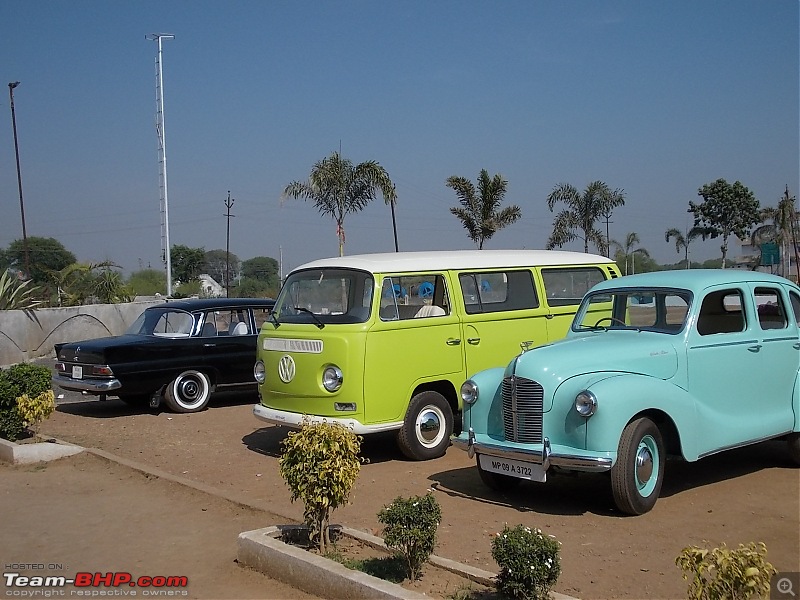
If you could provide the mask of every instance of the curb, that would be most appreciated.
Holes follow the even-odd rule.
[[[84,451],[82,447],[54,440],[27,444],[19,444],[2,439],[0,439],[0,460],[13,464],[30,464],[45,461],[49,461],[74,455]]]

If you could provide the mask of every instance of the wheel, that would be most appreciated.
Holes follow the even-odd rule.
[[[453,415],[450,406],[444,397],[436,391],[424,391],[414,396],[409,404],[403,425],[398,432],[398,445],[405,456],[413,460],[427,460],[437,458],[444,454],[450,442],[450,436],[453,430]]]
[[[175,412],[182,413],[198,412],[206,408],[211,394],[211,384],[207,375],[200,371],[190,370],[182,373],[167,386],[165,393],[165,400],[168,407]]]
[[[599,324],[605,321],[609,321],[612,326],[615,323],[619,324],[623,326],[627,326],[625,322],[619,319],[612,317],[606,317],[599,319],[593,326],[593,328],[598,328]]]
[[[149,404],[150,394],[127,394],[118,396],[120,400],[130,406],[138,406],[136,407],[146,406]]]
[[[484,484],[491,489],[497,491],[507,491],[516,487],[523,481],[519,478],[484,470],[480,464],[480,457],[476,455],[477,468],[481,479]]]
[[[658,428],[650,419],[640,418],[629,423],[624,429],[620,439],[617,459],[611,470],[611,484],[615,504],[622,513],[633,515],[640,515],[652,509],[658,499],[663,480],[664,464],[664,446],[661,434]]]
[[[795,464],[800,465],[800,433],[793,433],[788,436],[788,440],[787,440],[789,451],[790,457],[794,462]]]

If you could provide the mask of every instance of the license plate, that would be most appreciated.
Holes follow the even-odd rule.
[[[512,476],[517,478],[539,482],[546,482],[546,472],[541,465],[510,459],[498,458],[493,456],[483,455],[479,455],[480,465],[486,471]]]
[[[73,366],[72,369],[72,378],[75,379],[82,379],[83,373],[83,371],[82,366]]]

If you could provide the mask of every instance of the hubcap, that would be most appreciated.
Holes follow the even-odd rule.
[[[199,391],[199,387],[196,381],[192,380],[188,380],[181,382],[180,388],[181,394],[185,399],[189,400],[193,400],[197,398]]]
[[[636,473],[638,481],[642,484],[646,483],[651,477],[653,469],[653,459],[648,447],[640,447],[636,459]]]
[[[658,447],[654,437],[647,435],[639,442],[635,457],[635,475],[637,488],[642,497],[649,497],[654,491],[658,483],[658,475],[660,468],[660,459]]]
[[[439,440],[442,434],[442,423],[443,419],[441,413],[433,407],[427,407],[421,411],[417,420],[417,429],[420,442],[426,445],[435,445]]]

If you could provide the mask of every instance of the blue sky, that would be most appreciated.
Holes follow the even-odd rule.
[[[541,248],[546,243],[554,218],[545,201],[555,184],[566,181],[581,189],[595,179],[625,190],[627,202],[612,215],[611,237],[618,240],[635,231],[656,261],[673,263],[682,258],[663,238],[666,228],[686,228],[688,201],[698,199],[697,188],[716,179],[741,180],[764,205],[775,205],[787,185],[796,196],[800,180],[797,0],[572,1],[348,1],[54,1],[4,0],[0,5],[0,70],[3,82],[21,81],[14,94],[28,236],[56,237],[82,261],[113,260],[129,272],[143,266],[162,267],[155,109],[155,43],[144,38],[155,31],[176,35],[163,43],[164,84],[171,243],[211,249],[226,248],[226,192],[234,198],[230,248],[242,259],[263,255],[282,258],[284,270],[338,252],[335,224],[305,201],[280,199],[288,182],[306,179],[314,163],[338,149],[354,162],[377,160],[398,187],[397,223],[401,250],[474,248],[457,219],[448,210],[458,202],[444,181],[453,174],[475,180],[482,168],[509,180],[506,202],[521,206],[523,218],[484,244],[488,248]],[[0,97],[0,245],[22,237],[8,92]],[[346,253],[393,251],[390,211],[381,199],[345,221]],[[719,240],[691,245],[694,259],[719,257]]]

